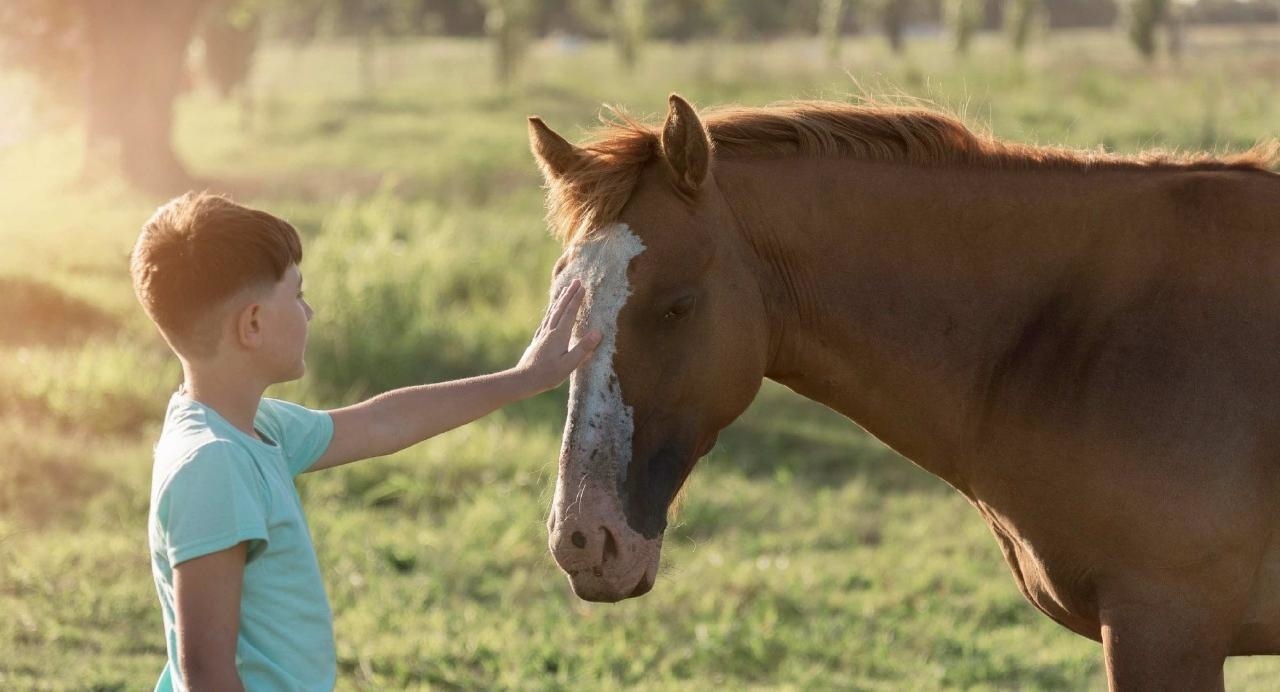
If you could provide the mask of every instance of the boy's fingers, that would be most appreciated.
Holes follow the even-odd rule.
[[[580,299],[573,299],[567,306],[566,315],[562,315],[559,323],[552,326],[548,335],[549,340],[556,345],[557,352],[564,352],[569,350],[569,346],[573,333],[577,314],[580,307]]]
[[[572,311],[575,315],[580,306],[585,292],[581,288],[576,279],[566,293],[558,300],[552,317],[550,323],[550,330],[557,330],[561,325],[563,316],[568,312]]]
[[[580,365],[591,355],[602,340],[602,336],[599,331],[593,330],[586,335],[575,344],[574,347],[567,352],[569,362],[573,363],[574,368]]]
[[[557,291],[549,303],[537,330],[539,332],[543,331],[551,322],[551,318],[565,291],[572,286],[561,286]]]
[[[559,322],[560,316],[564,309],[566,302],[573,294],[575,286],[571,284],[560,292],[549,309],[546,323],[549,330],[554,330]]]

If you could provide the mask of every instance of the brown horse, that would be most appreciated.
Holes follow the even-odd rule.
[[[1016,145],[973,133],[953,118],[926,110],[816,103],[709,112],[705,120],[674,94],[661,129],[624,119],[603,130],[592,145],[574,146],[531,117],[531,143],[548,185],[549,221],[567,247],[555,268],[555,285],[579,276],[589,291],[578,328],[600,328],[606,336],[593,359],[575,373],[549,526],[551,551],[581,598],[611,602],[643,594],[654,585],[668,507],[697,461],[749,404],[766,376],[845,415],[967,497],[990,526],[1026,599],[1063,626],[1103,643],[1112,688],[1213,689],[1223,686],[1222,665],[1227,655],[1280,653],[1280,175],[1268,172],[1280,151],[1274,144],[1224,160],[1152,154],[1134,158]]]

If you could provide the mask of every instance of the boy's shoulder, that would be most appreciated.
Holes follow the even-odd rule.
[[[282,400],[262,398],[253,423],[262,439],[255,438],[233,427],[213,409],[175,393],[170,402],[160,439],[155,448],[155,465],[153,471],[153,490],[159,490],[165,483],[165,479],[184,466],[201,457],[230,455],[243,463],[273,466],[282,459],[289,474],[294,477],[310,466],[327,447],[332,435],[332,420],[327,413]]]
[[[296,403],[274,398],[263,397],[260,401],[258,410],[255,417],[255,424],[262,432],[273,433],[285,433],[290,428],[310,421],[320,413]]]
[[[296,476],[306,470],[327,448],[333,436],[333,423],[330,414],[324,411],[311,409],[296,403],[264,397],[261,401],[254,425],[277,445],[292,475]]]
[[[250,453],[206,408],[175,395],[169,406],[161,434],[154,451],[153,490],[159,490],[181,468],[201,460],[227,460],[232,462],[252,462]]]

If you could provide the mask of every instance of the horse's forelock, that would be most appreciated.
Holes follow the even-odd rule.
[[[615,221],[632,192],[642,169],[657,154],[659,146],[656,131],[615,110],[620,119],[608,121],[583,148],[587,155],[575,167],[548,183],[547,220],[552,232],[565,246]]]

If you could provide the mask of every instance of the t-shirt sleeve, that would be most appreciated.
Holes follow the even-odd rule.
[[[333,437],[333,424],[331,416],[327,412],[310,409],[294,403],[273,399],[263,398],[259,411],[265,430],[279,444],[292,476],[297,476],[311,467],[327,449]]]
[[[167,557],[171,566],[249,541],[249,560],[253,559],[266,548],[268,536],[266,518],[268,514],[266,486],[250,456],[243,450],[229,442],[214,442],[200,447],[188,459],[177,466],[160,493],[157,517],[166,540]]]

